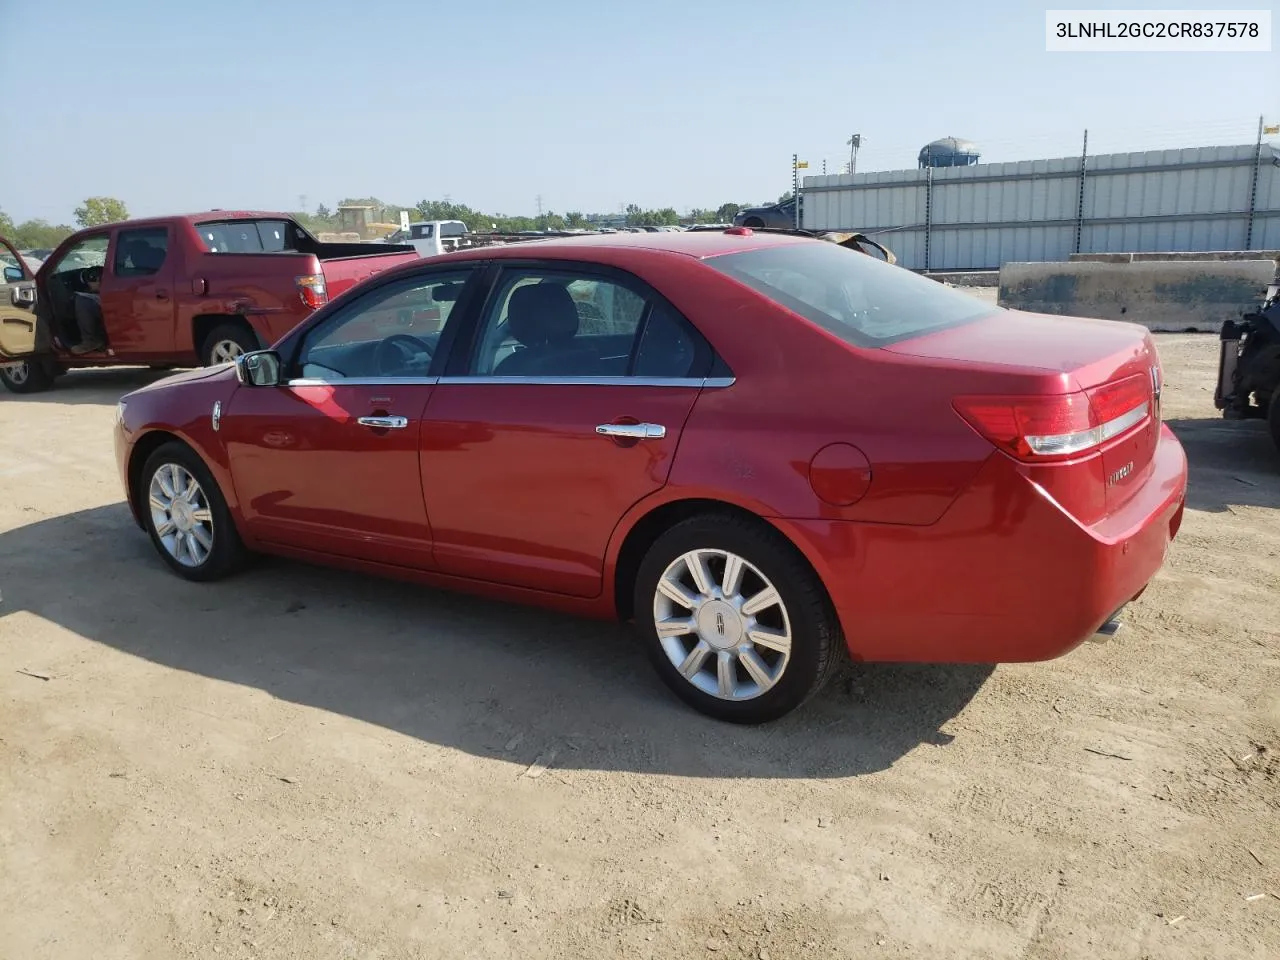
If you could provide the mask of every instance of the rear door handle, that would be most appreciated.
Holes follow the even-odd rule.
[[[596,433],[601,435],[615,437],[634,439],[651,439],[664,438],[666,433],[665,425],[650,423],[639,423],[635,424],[623,423],[610,423],[598,425],[595,429]]]
[[[363,426],[381,429],[401,429],[408,426],[408,418],[401,416],[366,416],[357,418],[357,423]]]
[[[162,301],[166,301],[170,298],[167,290],[158,290],[155,294],[156,299]]]

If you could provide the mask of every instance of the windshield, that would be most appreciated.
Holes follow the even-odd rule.
[[[975,319],[1000,309],[910,271],[826,241],[812,241],[715,256],[703,261],[855,346],[876,347]]]

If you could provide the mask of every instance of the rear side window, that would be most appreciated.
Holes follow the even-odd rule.
[[[216,221],[196,224],[195,228],[207,253],[255,253],[292,252],[298,250],[296,232],[293,224],[287,220],[257,220]]]
[[[168,243],[168,231],[166,227],[121,230],[117,237],[113,265],[114,274],[119,277],[149,276],[158,273],[166,259]]]
[[[412,239],[427,239],[432,238],[434,231],[434,224],[415,224],[410,227]]]
[[[902,268],[827,241],[816,240],[706,258],[704,263],[739,281],[849,343],[862,347],[876,347],[966,322],[1001,309]]]

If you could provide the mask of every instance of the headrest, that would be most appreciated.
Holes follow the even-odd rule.
[[[508,304],[508,322],[512,336],[527,348],[570,341],[578,333],[579,317],[572,298],[566,288],[557,284],[542,282],[517,288],[512,294]]]

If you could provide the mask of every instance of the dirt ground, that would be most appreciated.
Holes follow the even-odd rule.
[[[112,459],[109,430],[115,399],[154,374],[94,371],[69,374],[47,395],[0,399],[0,955],[6,958],[567,958],[1208,958],[1280,957],[1280,460],[1259,423],[1224,423],[1212,407],[1215,337],[1159,336],[1167,379],[1165,415],[1186,445],[1193,469],[1188,515],[1165,569],[1133,609],[1117,643],[1085,646],[1056,662],[990,668],[849,667],[818,701],[774,726],[738,730],[699,717],[667,695],[624,629],[278,561],[218,585],[188,585],[168,572],[126,515]]]

